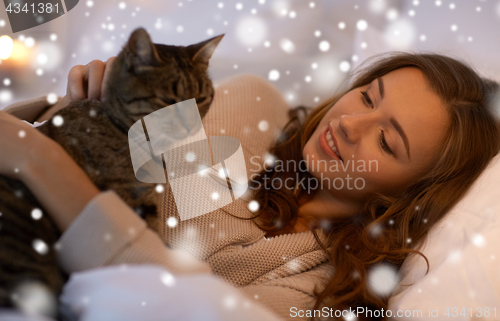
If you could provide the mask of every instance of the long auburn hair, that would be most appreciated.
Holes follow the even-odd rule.
[[[333,96],[320,104],[301,122],[298,113],[307,110],[303,107],[290,110],[290,119],[270,151],[276,159],[285,162],[291,160],[302,161],[302,150],[321,120],[331,107],[346,93],[394,70],[405,67],[415,67],[422,71],[430,87],[441,99],[448,111],[450,125],[440,154],[427,172],[413,182],[396,197],[378,195],[367,201],[362,212],[353,217],[334,220],[332,224],[320,225],[327,240],[320,240],[316,232],[312,231],[334,267],[333,272],[321,291],[316,288],[315,293],[317,299],[313,309],[318,309],[321,305],[342,309],[359,306],[369,307],[375,309],[387,309],[388,297],[374,294],[368,286],[367,271],[376,263],[390,263],[399,269],[404,259],[411,253],[419,254],[426,260],[428,273],[428,259],[419,251],[429,231],[460,199],[500,149],[500,125],[492,106],[499,91],[498,83],[481,77],[465,63],[443,55],[423,53],[390,52],[370,58],[355,71],[349,88]],[[261,228],[271,233],[291,231],[297,220],[299,207],[311,199],[317,190],[302,190],[297,180],[312,178],[311,174],[304,170],[296,172],[265,168],[253,178],[250,187],[258,186],[253,197],[261,205],[253,219]],[[273,188],[272,182],[274,178],[284,179],[291,178],[296,186],[295,190]],[[381,227],[380,233],[370,233],[374,227]]]

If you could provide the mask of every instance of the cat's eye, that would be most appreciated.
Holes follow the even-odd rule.
[[[200,104],[206,101],[207,97],[206,96],[204,97],[198,98],[196,99],[196,103]]]
[[[175,99],[165,98],[160,99],[166,104],[169,105],[175,104],[178,102]]]
[[[160,105],[166,106],[176,104],[177,102],[176,100],[168,98],[163,98],[155,97],[154,102]]]

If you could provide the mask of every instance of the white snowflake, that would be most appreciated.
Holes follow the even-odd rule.
[[[276,164],[276,158],[273,154],[269,153],[265,153],[264,156],[264,165],[268,167],[274,167]]]
[[[167,226],[169,226],[171,228],[176,227],[178,223],[178,222],[177,218],[173,217],[169,217],[166,222],[167,222]]]
[[[386,14],[386,18],[391,21],[396,20],[398,18],[399,14],[397,10],[393,8],[392,8],[388,10]]]
[[[255,212],[258,210],[259,210],[260,206],[258,202],[254,200],[253,200],[249,202],[248,207],[250,211]]]
[[[486,244],[486,240],[481,234],[477,233],[472,236],[472,242],[475,246],[480,247],[484,247]]]
[[[290,40],[286,38],[284,38],[280,40],[280,46],[282,50],[289,54],[295,52],[295,44]]]
[[[33,209],[31,213],[31,217],[35,220],[40,220],[43,215],[42,211],[38,208],[34,208],[36,209]]]
[[[185,158],[187,162],[191,162],[195,161],[196,158],[196,154],[193,152],[190,151],[186,153]]]
[[[258,125],[259,130],[265,132],[263,131],[267,131],[269,128],[269,123],[265,120],[261,120]]]
[[[225,298],[224,296],[223,302],[224,306],[228,309],[234,309],[236,307],[237,301],[235,297],[231,296],[226,296]]]
[[[49,250],[49,248],[46,243],[42,240],[38,239],[34,239],[36,240],[33,240],[32,245],[35,250],[36,251],[40,254],[43,255],[47,254]]]
[[[347,61],[342,61],[339,66],[339,69],[343,72],[347,72],[349,71],[351,67],[349,62]]]
[[[367,29],[368,25],[368,23],[364,20],[359,20],[356,25],[357,29],[361,31],[363,31]]]
[[[51,94],[48,94],[46,99],[48,103],[52,105],[53,104],[57,103],[58,99],[58,98],[57,94],[53,93],[49,93]]]
[[[369,270],[368,275],[368,283],[371,290],[378,295],[385,296],[389,295],[397,284],[399,282],[397,274],[397,270],[391,265],[385,264],[378,264]]]
[[[325,52],[327,52],[330,48],[330,43],[328,41],[324,40],[319,43],[319,47],[320,51]]]
[[[64,120],[62,116],[58,115],[57,115],[53,117],[52,122],[54,126],[59,127],[63,125],[64,124]]]
[[[25,46],[29,48],[33,47],[35,45],[35,41],[34,38],[30,37],[27,37],[24,42]]]
[[[57,308],[57,299],[47,286],[40,282],[36,281],[28,281],[20,284],[12,291],[12,297],[17,308],[27,315],[55,315]]]
[[[272,81],[276,81],[280,78],[280,74],[278,70],[274,69],[269,72],[268,79]]]
[[[370,231],[370,235],[373,237],[377,237],[381,235],[382,233],[382,228],[380,224],[378,224],[373,227],[372,228]]]
[[[165,272],[161,274],[160,278],[162,283],[169,287],[173,287],[174,286],[176,282],[175,277],[171,274],[167,272]]]
[[[226,179],[227,176],[226,175],[227,168],[225,172],[224,168],[221,167],[218,171],[218,176],[223,179]],[[229,174],[228,172],[227,174]]]

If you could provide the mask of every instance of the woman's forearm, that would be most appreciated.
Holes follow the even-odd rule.
[[[50,146],[31,153],[25,167],[20,173],[21,179],[28,187],[43,206],[59,228],[63,232],[70,226],[73,221],[85,207],[100,191],[93,183],[84,172],[64,150],[61,146],[54,142]]]

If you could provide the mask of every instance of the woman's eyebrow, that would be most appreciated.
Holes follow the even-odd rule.
[[[384,85],[381,77],[379,77],[380,78],[377,78],[378,82],[379,92],[382,100],[384,97]]]
[[[391,117],[390,121],[391,123],[394,127],[401,137],[404,143],[406,150],[408,158],[409,160],[410,158],[409,141],[403,129],[397,120]],[[381,77],[377,78],[378,82],[378,86],[381,99],[381,101],[384,97],[384,95],[385,91],[383,81]]]
[[[406,150],[408,158],[409,160],[410,158],[409,141],[404,131],[399,123],[396,119],[392,118],[390,120],[391,123],[394,127],[401,137],[404,143]]]

